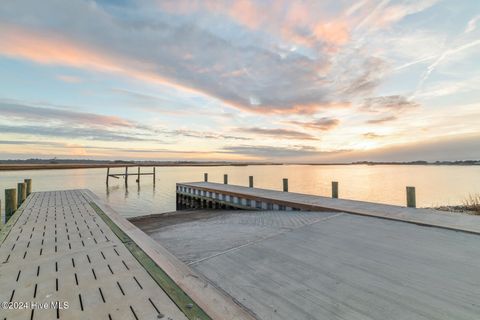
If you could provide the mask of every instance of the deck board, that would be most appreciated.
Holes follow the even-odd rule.
[[[68,302],[70,308],[58,311],[54,309],[42,310],[26,310],[1,310],[2,319],[108,319],[156,319],[160,314],[166,319],[187,319],[162,289],[158,286],[125,246],[99,216],[95,212],[80,190],[67,191],[43,192],[31,194],[21,209],[23,211],[0,247],[0,301],[35,302],[39,303],[55,301]]]
[[[189,188],[234,196],[236,197],[263,201],[267,203],[278,204],[310,211],[327,211],[346,212],[354,214],[401,221],[423,225],[463,231],[473,233],[480,234],[480,219],[476,216],[445,212],[429,209],[411,208],[399,206],[344,199],[336,199],[320,196],[296,193],[292,192],[286,192],[257,188],[251,188],[235,185],[206,182],[192,182],[190,183],[180,183],[176,186],[183,186]]]

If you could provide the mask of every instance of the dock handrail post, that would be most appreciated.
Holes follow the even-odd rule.
[[[125,169],[125,186],[128,186],[128,166],[126,166]]]
[[[224,184],[228,184],[228,175],[226,174],[224,174]]]
[[[338,192],[338,182],[336,181],[332,181],[332,198],[338,198],[339,193]]]
[[[253,188],[254,185],[253,176],[249,176],[249,187],[252,188]]]
[[[28,178],[29,179],[24,179],[24,181],[26,184],[26,196],[28,197],[32,192],[32,179]]]
[[[283,190],[284,192],[288,192],[288,180],[287,178],[283,178]]]
[[[13,188],[9,189],[5,189],[5,222],[7,222],[17,209],[18,205],[17,200],[17,189]]]
[[[208,182],[208,173],[204,173],[204,182]]]
[[[110,169],[108,166],[107,169],[106,184],[108,187],[109,183],[109,178],[110,174],[109,173]]]
[[[137,183],[140,183],[140,166],[138,166],[137,177]]]
[[[415,187],[409,186],[406,187],[407,206],[407,207],[416,208],[416,194]]]
[[[19,207],[25,200],[26,198],[26,184],[25,182],[21,182],[17,184],[17,201]]]

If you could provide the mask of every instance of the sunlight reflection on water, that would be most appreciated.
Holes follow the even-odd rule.
[[[282,178],[289,178],[289,191],[294,192],[330,196],[331,181],[338,181],[341,198],[401,205],[405,205],[405,186],[411,185],[416,187],[417,205],[421,207],[461,204],[469,194],[480,193],[480,166],[424,166],[402,165],[351,165],[347,166],[337,165],[326,166],[294,165],[284,165],[282,166],[236,166],[214,167],[156,167],[157,179],[154,187],[151,176],[142,176],[140,184],[135,183],[136,176],[129,177],[129,188],[125,188],[123,179],[110,179],[108,190],[105,184],[106,169],[37,170],[33,171],[10,171],[0,172],[0,183],[3,215],[3,189],[15,187],[16,183],[26,178],[33,178],[33,191],[42,191],[86,188],[91,190],[100,197],[106,199],[115,210],[127,217],[166,212],[175,210],[175,183],[182,182],[202,181],[204,172],[209,173],[209,182],[223,182],[223,173],[229,174],[229,184],[248,185],[248,176],[253,175],[255,187],[279,190],[282,188]],[[124,173],[123,168],[114,168],[111,172]],[[142,172],[151,172],[151,168],[142,168]],[[137,169],[131,169],[131,174]]]

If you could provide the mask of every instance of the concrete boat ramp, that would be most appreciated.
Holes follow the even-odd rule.
[[[177,185],[177,204],[185,210],[126,221],[88,190],[76,190],[32,193],[0,232],[0,302],[6,302],[0,310],[0,319],[266,319],[480,319],[480,218],[440,213],[434,211],[373,204],[252,188],[206,183]],[[36,303],[20,310],[10,309],[14,302]]]

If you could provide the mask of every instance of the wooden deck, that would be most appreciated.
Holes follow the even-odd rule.
[[[31,194],[0,233],[0,302],[11,302],[0,309],[0,319],[8,320],[19,319],[31,320],[44,319],[105,319],[109,320],[128,319],[251,319],[249,315],[226,295],[219,292],[163,248],[104,204],[90,192],[85,190],[41,192]],[[23,309],[10,311],[9,307]]]
[[[288,211],[297,210],[316,211],[345,212],[360,215],[400,221],[422,225],[480,234],[480,217],[438,211],[431,209],[420,209],[359,201],[340,199],[335,199],[326,197],[288,192],[246,187],[234,185],[205,182],[193,182],[191,183],[177,183],[177,207],[182,208],[236,208],[250,210],[273,210]]]

